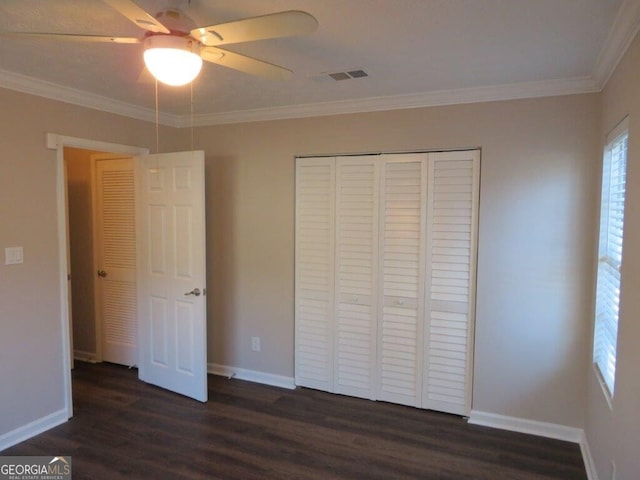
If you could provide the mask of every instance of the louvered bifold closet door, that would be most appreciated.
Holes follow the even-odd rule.
[[[334,391],[338,393],[373,399],[374,395],[377,332],[376,325],[377,301],[375,278],[378,252],[378,155],[339,158],[336,161],[336,250],[335,283],[336,289]]]
[[[460,415],[469,415],[471,407],[471,386],[475,292],[476,262],[479,186],[479,150],[429,154],[429,171],[427,229],[425,344],[425,373],[422,407]]]
[[[334,336],[333,319],[334,301],[335,163],[335,158],[307,158],[296,160],[296,213],[295,284],[295,379],[297,385],[329,391],[333,391],[333,353]]]
[[[407,405],[420,406],[422,378],[422,326],[424,279],[424,250],[425,208],[426,154],[383,155],[383,170],[380,195],[381,208],[380,219],[380,253],[379,286],[381,294],[378,327],[378,399]]]

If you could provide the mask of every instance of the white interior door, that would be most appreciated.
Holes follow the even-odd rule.
[[[139,375],[141,380],[193,398],[203,402],[207,401],[207,381],[205,252],[204,163],[204,151],[136,156],[137,200],[138,265]]]
[[[96,272],[96,324],[99,328],[97,351],[101,352],[98,356],[101,360],[129,366],[137,365],[136,278],[136,239],[134,171],[132,158],[101,154],[91,156],[94,166],[94,208],[95,214],[94,247],[94,264]]]

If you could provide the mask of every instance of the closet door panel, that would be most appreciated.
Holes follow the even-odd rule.
[[[464,151],[429,154],[429,182],[426,292],[425,341],[425,378],[422,407],[462,415],[469,415],[471,406],[471,379],[473,344],[473,329],[475,294],[476,238],[479,184],[479,151]]]
[[[297,385],[329,391],[333,391],[334,328],[333,330],[334,289],[335,181],[335,163],[333,158],[310,158],[296,160],[296,233],[295,268],[295,380]]]
[[[381,294],[378,328],[378,399],[408,405],[419,406],[421,393],[422,334],[422,307],[424,249],[423,248],[425,207],[424,182],[424,154],[383,155],[383,176],[381,184],[380,242],[381,264],[379,270],[379,287]]]
[[[334,389],[338,393],[373,399],[375,375],[376,329],[376,301],[375,274],[377,269],[378,179],[377,156],[359,157],[337,157],[336,162],[336,249],[335,282],[336,288]]]

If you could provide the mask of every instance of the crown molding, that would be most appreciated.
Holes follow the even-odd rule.
[[[193,120],[194,126],[204,126],[311,117],[416,108],[530,98],[599,92],[598,84],[590,77],[580,77],[578,78],[553,80],[451,90],[434,91],[421,93],[379,97],[375,97],[267,108],[196,115]],[[179,127],[191,126],[191,119],[187,116],[183,116]]]
[[[417,108],[543,97],[597,92],[601,89],[592,77],[579,77],[575,78],[510,84],[378,97],[372,97],[267,108],[196,115],[192,119],[190,115],[179,115],[163,113],[159,114],[159,124],[179,128],[194,126],[206,126],[334,115]],[[68,103],[150,122],[155,122],[155,114],[153,110],[129,104],[102,96],[44,81],[0,69],[0,87],[35,95]]]
[[[84,91],[0,69],[0,87],[59,101],[79,106],[155,123],[155,111],[153,110]],[[176,127],[185,121],[179,115],[160,113],[158,121],[161,125]]]
[[[594,70],[593,76],[600,90],[604,88],[631,43],[640,29],[640,1],[636,0],[624,0],[617,14],[611,29],[598,56]]]
[[[334,115],[417,108],[552,96],[598,92],[600,88],[597,81],[590,77],[575,78],[511,84],[378,97],[372,97],[267,108],[196,115],[192,120],[190,115],[179,115],[163,113],[159,114],[159,124],[179,128],[194,126],[205,126]],[[155,114],[153,110],[119,101],[102,96],[52,83],[0,69],[0,87],[35,95],[105,112],[121,115],[149,122],[155,122]]]

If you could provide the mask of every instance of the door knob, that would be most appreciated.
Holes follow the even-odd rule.
[[[199,288],[196,288],[191,291],[184,294],[185,296],[192,295],[196,296],[200,296],[201,292]]]
[[[103,278],[107,276],[107,272],[103,270],[98,270],[97,273],[98,276]]]

